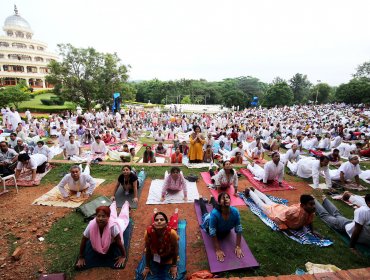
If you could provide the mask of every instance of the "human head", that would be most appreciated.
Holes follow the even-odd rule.
[[[131,166],[129,165],[124,165],[122,168],[122,172],[124,176],[128,176],[131,172]]]
[[[236,152],[235,156],[237,157],[241,157],[241,152]]]
[[[223,162],[223,169],[228,170],[232,170],[232,165],[230,161],[231,160],[227,160]]]
[[[98,134],[96,137],[95,135],[95,139],[96,143],[98,143],[99,144],[101,140],[101,138]]]
[[[154,228],[157,229],[163,229],[167,227],[168,219],[165,213],[161,212],[156,212],[153,219],[154,220],[153,225]]]
[[[179,154],[180,152],[180,147],[178,146],[175,151],[176,154]]]
[[[135,156],[135,148],[130,148],[130,150],[129,151],[132,156]]]
[[[280,160],[280,154],[277,152],[273,152],[272,155],[272,161],[276,164],[278,164]]]
[[[336,156],[339,155],[339,150],[338,149],[334,149],[332,154]]]
[[[151,146],[146,146],[146,150],[147,152],[151,152],[152,149]]]
[[[8,145],[6,141],[1,141],[0,144],[0,148],[2,152],[6,152],[8,149]]]
[[[350,197],[352,194],[350,192],[346,191],[343,193],[342,199],[345,201],[348,201]]]
[[[17,145],[22,145],[23,144],[23,140],[19,138],[17,141]]]
[[[173,166],[170,170],[170,172],[171,176],[175,179],[177,179],[180,173],[181,172],[179,167],[175,166]]]
[[[25,153],[21,153],[20,155],[19,153],[18,160],[19,161],[23,163],[27,163],[30,159],[30,156],[29,155]]]
[[[108,223],[111,212],[110,208],[107,206],[100,206],[96,208],[96,221],[99,227],[100,228],[104,228]]]
[[[300,201],[301,207],[308,213],[314,213],[316,209],[315,208],[315,203],[314,199],[311,195],[303,194],[302,196],[301,194]]]
[[[354,166],[355,164],[355,166],[359,164],[359,157],[356,155],[350,155],[348,158],[349,162],[351,162]]]
[[[197,133],[201,132],[201,129],[199,125],[194,125],[193,128],[194,132],[199,132]]]
[[[75,138],[74,135],[70,135],[69,138],[70,142],[73,143],[74,143]]]
[[[217,200],[219,205],[222,206],[230,206],[230,196],[229,194],[225,192],[221,192],[218,196],[218,199]]]
[[[321,167],[328,166],[330,160],[329,159],[327,156],[322,155],[322,157],[321,155],[319,159],[320,161],[320,165]]]
[[[38,147],[40,148],[45,144],[44,141],[38,141],[37,144]]]
[[[243,146],[242,142],[237,142],[237,148],[238,146],[241,150],[243,147]]]
[[[70,169],[70,173],[72,178],[76,181],[79,180],[81,172],[80,167],[77,165],[73,165]]]
[[[292,146],[292,150],[295,151],[296,151],[298,147],[297,144],[293,144]]]
[[[370,207],[370,194],[366,194],[365,197],[365,201],[368,207]]]
[[[16,133],[11,133],[10,135],[10,139],[13,141],[16,139],[17,135]]]

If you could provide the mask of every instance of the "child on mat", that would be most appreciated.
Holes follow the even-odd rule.
[[[155,210],[152,225],[149,226],[145,232],[145,251],[146,265],[142,273],[144,279],[146,279],[147,275],[154,273],[154,266],[158,272],[158,270],[163,270],[168,271],[170,277],[176,280],[177,276],[178,245],[179,237],[176,232],[178,220],[178,210],[177,207],[174,214],[171,218],[169,223],[167,216],[162,212],[158,212]]]
[[[209,213],[208,213],[204,200],[201,198],[199,202],[202,215],[202,223],[201,227],[212,237],[213,243],[215,247],[216,255],[218,261],[223,262],[226,257],[224,253],[221,249],[219,243],[218,238],[222,238],[228,235],[233,228],[237,236],[235,247],[235,253],[238,258],[244,257],[243,253],[240,246],[241,242],[242,227],[240,223],[240,214],[237,208],[230,206],[231,201],[230,197],[227,193],[223,192],[218,195],[218,204],[215,200],[213,196],[210,201],[214,209]]]
[[[171,192],[176,192],[183,191],[184,195],[184,201],[187,201],[187,187],[185,179],[183,175],[178,167],[175,166],[171,168],[170,173],[166,178],[165,177],[164,184],[162,190],[161,201],[162,203],[165,199],[166,193]]]
[[[127,201],[121,211],[120,215],[117,218],[116,204],[114,201],[110,207],[106,206],[99,206],[96,210],[96,217],[88,225],[85,230],[81,241],[79,257],[76,266],[79,269],[85,269],[95,267],[100,267],[123,268],[126,257],[126,252],[123,243],[123,234],[129,222],[129,205]]]

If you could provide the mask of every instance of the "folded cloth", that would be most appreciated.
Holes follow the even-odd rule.
[[[330,264],[316,264],[309,262],[308,261],[305,265],[306,269],[309,274],[313,274],[329,272],[337,272],[341,270],[341,269],[334,265]]]
[[[295,230],[289,229],[290,234],[286,231],[282,231],[286,236],[295,241],[301,244],[306,244],[315,245],[321,247],[326,247],[331,245],[334,243],[328,239],[321,239],[314,235],[308,227],[304,227],[299,230]],[[243,193],[239,195],[249,207],[252,212],[253,213],[260,218],[262,222],[275,231],[280,231],[280,230],[276,223],[269,218],[254,202],[251,198],[246,198]],[[268,196],[273,202],[287,205],[288,201],[283,199],[268,195]]]
[[[53,206],[57,207],[76,208],[80,206],[80,205],[87,200],[80,196],[81,197],[76,197],[76,195],[72,195],[68,201],[66,202],[63,201],[63,198],[57,186],[56,186],[49,191],[33,201],[32,205],[36,205]],[[105,180],[103,179],[99,179],[95,178],[96,184],[96,188],[102,184]],[[64,188],[68,189],[68,185]]]

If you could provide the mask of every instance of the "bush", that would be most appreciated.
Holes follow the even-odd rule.
[[[65,101],[60,99],[58,98],[60,97],[50,97],[50,99],[41,99],[39,100],[43,103],[42,104],[49,106],[53,105],[57,105],[61,106],[64,105]]]
[[[42,104],[49,106],[54,105],[54,101],[49,99],[41,99],[40,102],[41,100]]]

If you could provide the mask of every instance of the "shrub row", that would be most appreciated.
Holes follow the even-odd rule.
[[[52,97],[49,99],[41,99],[42,104],[49,106],[54,105],[58,105],[63,106],[65,102],[65,101],[60,99],[57,97]]]

